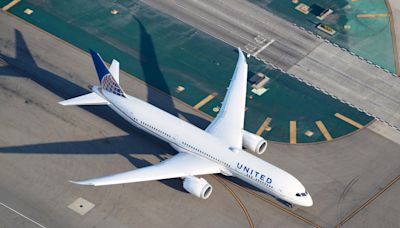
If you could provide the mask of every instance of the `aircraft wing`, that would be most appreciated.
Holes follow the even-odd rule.
[[[187,153],[178,153],[178,154],[166,160],[154,165],[125,172],[119,173],[113,175],[74,182],[76,181],[70,181],[73,183],[83,185],[89,185],[98,186],[120,184],[166,179],[189,176],[211,174],[220,173],[220,167],[215,163],[195,156]]]
[[[248,66],[245,57],[242,52],[240,48],[238,48],[239,55],[236,67],[225,97],[223,101],[222,106],[217,116],[207,128],[206,131],[219,138],[227,143],[232,146],[238,148],[242,148],[242,131],[244,127],[244,117],[246,96],[247,82],[247,78]]]

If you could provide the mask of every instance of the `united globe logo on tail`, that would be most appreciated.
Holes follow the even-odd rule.
[[[96,71],[100,82],[103,89],[118,96],[126,97],[124,92],[113,76],[107,68],[102,59],[100,55],[96,52],[90,49],[91,56],[92,56]]]

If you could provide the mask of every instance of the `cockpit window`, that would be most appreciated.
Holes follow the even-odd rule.
[[[305,196],[309,195],[308,194],[308,192],[304,192],[302,193],[298,193],[294,194],[298,197]]]

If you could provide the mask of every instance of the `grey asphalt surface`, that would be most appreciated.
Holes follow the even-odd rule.
[[[400,66],[400,59],[398,55],[400,54],[400,46],[398,42],[400,39],[400,31],[399,27],[400,23],[400,2],[395,0],[387,0],[386,3],[388,7],[391,14],[391,18],[392,32],[392,39],[394,39],[392,42],[394,46],[395,50],[394,49],[394,54],[398,56],[395,59],[396,70],[399,75],[400,70],[399,68]]]
[[[272,39],[276,40],[273,44],[258,54],[258,58],[269,63],[278,68],[293,75],[300,80],[308,83],[319,89],[380,119],[400,130],[400,101],[396,98],[400,96],[400,79],[368,62],[317,37],[300,28],[245,0],[236,0],[226,1],[222,0],[208,1],[186,0],[143,0],[146,4],[197,28],[233,46],[240,47],[249,54],[254,54]],[[260,43],[260,37],[264,37],[265,41]]]
[[[110,174],[156,163],[175,153],[168,145],[132,127],[106,107],[62,107],[56,103],[60,100],[87,93],[86,85],[96,84],[96,77],[89,55],[8,14],[0,12],[0,105],[0,221],[3,227],[41,227],[7,208],[4,204],[45,227],[250,227],[240,207],[222,185],[210,176],[204,176],[215,188],[210,200],[200,200],[183,191],[180,180],[159,181],[104,187],[84,187],[71,184],[67,181]],[[368,128],[336,141],[321,144],[297,145],[270,143],[269,150],[261,157],[297,176],[307,188],[314,199],[314,206],[310,208],[295,207],[292,211],[324,227],[333,227],[349,215],[400,173],[400,134],[377,121]],[[255,227],[310,227],[305,222],[285,212],[279,207],[255,197],[227,181],[246,207]],[[150,94],[159,100],[158,106],[184,117],[200,126],[206,126],[208,117],[177,100],[171,101],[170,97],[146,86],[124,72],[121,76],[121,83],[127,93],[146,100]],[[374,225],[400,224],[398,203],[387,207],[386,202],[397,202],[399,182],[395,184],[343,226],[363,226],[365,219],[376,218]],[[79,196],[95,204],[94,208],[82,217],[67,207]],[[381,210],[389,210],[386,214]]]

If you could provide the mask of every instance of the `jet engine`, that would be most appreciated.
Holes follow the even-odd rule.
[[[211,195],[212,191],[212,186],[203,178],[199,178],[192,176],[188,176],[184,178],[183,183],[183,188],[190,193],[195,196],[204,199],[206,199]]]
[[[257,135],[244,130],[243,131],[243,148],[244,148],[260,155],[264,153],[266,151],[267,147],[267,141],[265,140],[261,137]]]

